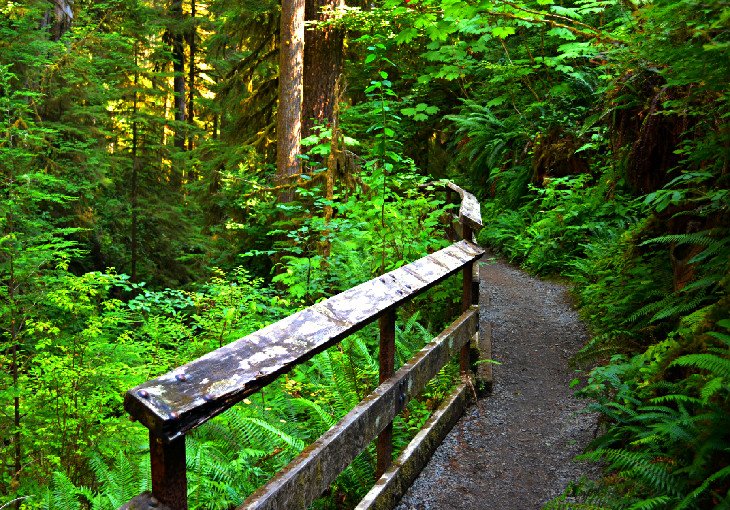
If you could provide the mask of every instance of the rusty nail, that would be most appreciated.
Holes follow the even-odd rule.
[[[181,382],[183,382],[187,380],[187,378],[186,374],[182,373],[176,375],[176,379]]]
[[[148,399],[149,397],[149,393],[145,390],[139,390],[138,393],[139,396],[145,399]]]
[[[209,394],[204,394],[203,396],[203,400],[207,402],[213,400],[213,396]]]
[[[159,504],[159,501],[154,496],[149,498],[149,507],[152,508],[157,508]]]

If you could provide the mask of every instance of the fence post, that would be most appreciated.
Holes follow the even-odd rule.
[[[473,303],[474,298],[473,287],[473,263],[470,263],[462,269],[462,312],[467,311]],[[461,348],[460,359],[460,369],[462,374],[468,373],[470,369],[470,347],[468,343]],[[463,239],[472,242],[472,231],[471,226],[466,223],[462,223]]]
[[[396,310],[393,308],[384,312],[379,319],[380,339],[379,362],[379,383],[381,384],[394,374],[395,352],[395,330]],[[376,478],[379,478],[385,472],[392,462],[392,436],[393,426],[391,421],[379,435],[376,448],[377,455]]]
[[[150,449],[152,484],[152,495],[157,501],[171,510],[188,510],[185,444],[185,438],[182,436],[166,444],[161,439],[150,432]]]

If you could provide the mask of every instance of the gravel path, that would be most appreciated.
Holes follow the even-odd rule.
[[[494,393],[471,408],[454,428],[398,506],[397,510],[432,510],[469,509],[525,510],[541,508],[546,502],[560,494],[569,482],[578,478],[593,467],[572,460],[593,437],[595,418],[578,412],[584,407],[572,394],[569,383],[573,376],[567,361],[586,341],[586,331],[571,307],[569,294],[564,286],[536,279],[501,262],[488,259],[480,264],[480,300],[488,299],[489,306],[481,312],[482,332],[487,322],[492,324],[493,358],[503,364],[494,367]]]

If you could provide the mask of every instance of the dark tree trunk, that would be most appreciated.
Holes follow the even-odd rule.
[[[277,184],[282,187],[292,184],[293,177],[301,173],[301,164],[299,159],[301,136],[301,118],[303,91],[304,29],[305,0],[282,0],[280,40],[279,101],[277,123]],[[294,195],[289,188],[283,187],[279,194],[279,201],[290,202]]]
[[[196,47],[197,27],[195,18],[196,16],[196,0],[191,0],[191,27],[188,35],[189,39],[188,43],[189,47],[189,60],[188,89],[187,120],[189,125],[193,126],[194,120],[194,103],[195,85],[196,65],[195,67]],[[194,149],[194,142],[192,134],[188,135],[188,150]]]
[[[45,14],[41,23],[41,29],[51,25],[50,32],[53,40],[58,41],[71,26],[74,16],[70,0],[49,0],[53,6],[53,10],[49,11]]]
[[[189,55],[188,78],[187,122],[190,127],[187,139],[187,150],[192,151],[195,145],[194,132],[194,122],[195,118],[194,111],[195,82],[196,68],[195,62],[196,54],[197,23],[196,18],[196,0],[191,0],[191,10],[190,14],[191,20],[191,24],[190,29],[187,35],[188,39]],[[191,162],[187,166],[187,182],[193,182],[198,178],[195,165]]]
[[[138,276],[137,272],[138,260],[138,186],[140,162],[138,152],[139,141],[137,116],[138,114],[138,104],[139,98],[137,89],[139,81],[139,70],[137,69],[138,61],[137,45],[135,43],[134,50],[135,69],[134,80],[133,117],[132,128],[132,171],[130,187],[131,187],[131,195],[130,199],[131,205],[131,245],[130,249],[131,253],[131,282],[137,282]]]
[[[20,286],[16,278],[15,267],[15,251],[11,250],[9,254],[9,270],[7,288],[7,296],[11,311],[10,316],[11,367],[10,367],[15,395],[13,399],[13,462],[11,484],[20,484],[22,465],[22,445],[20,401],[20,370],[19,366],[20,334],[19,324],[21,320],[17,304],[17,294]],[[11,210],[6,215],[7,232],[14,232],[14,218]],[[16,510],[20,510],[20,499],[13,504]]]
[[[174,112],[176,124],[174,128],[174,147],[181,151],[185,151],[185,131],[183,126],[186,116],[185,73],[184,35],[179,25],[182,21],[183,16],[182,5],[182,0],[173,0],[170,10],[171,17],[175,25],[171,31],[172,46],[173,68],[174,75],[173,82],[174,104]],[[174,189],[179,189],[182,184],[182,172],[178,164],[173,163],[171,173],[171,184]]]
[[[343,30],[331,27],[323,28],[316,27],[305,32],[304,69],[304,94],[302,118],[302,137],[310,136],[313,126],[317,123],[331,124],[336,100],[335,93],[335,84],[342,71],[343,61],[343,47],[344,35]],[[341,0],[306,0],[306,21],[322,21],[328,18],[329,14],[321,12],[324,7],[334,9],[341,5]]]

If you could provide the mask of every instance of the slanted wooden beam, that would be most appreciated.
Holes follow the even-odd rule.
[[[375,320],[386,310],[396,307],[470,265],[483,254],[484,250],[469,241],[462,241],[355,287],[286,318],[128,391],[125,397],[125,409],[148,428],[152,434],[165,442],[173,441],[192,429],[224,411],[247,396],[263,388],[277,377]]]
[[[327,489],[334,480],[377,435],[381,432],[406,405],[412,396],[417,395],[448,361],[465,346],[476,332],[478,317],[478,307],[472,307],[464,313],[442,333],[420,351],[391,377],[351,411],[337,424],[306,449],[273,479],[247,499],[237,510],[274,510],[306,508]]]

